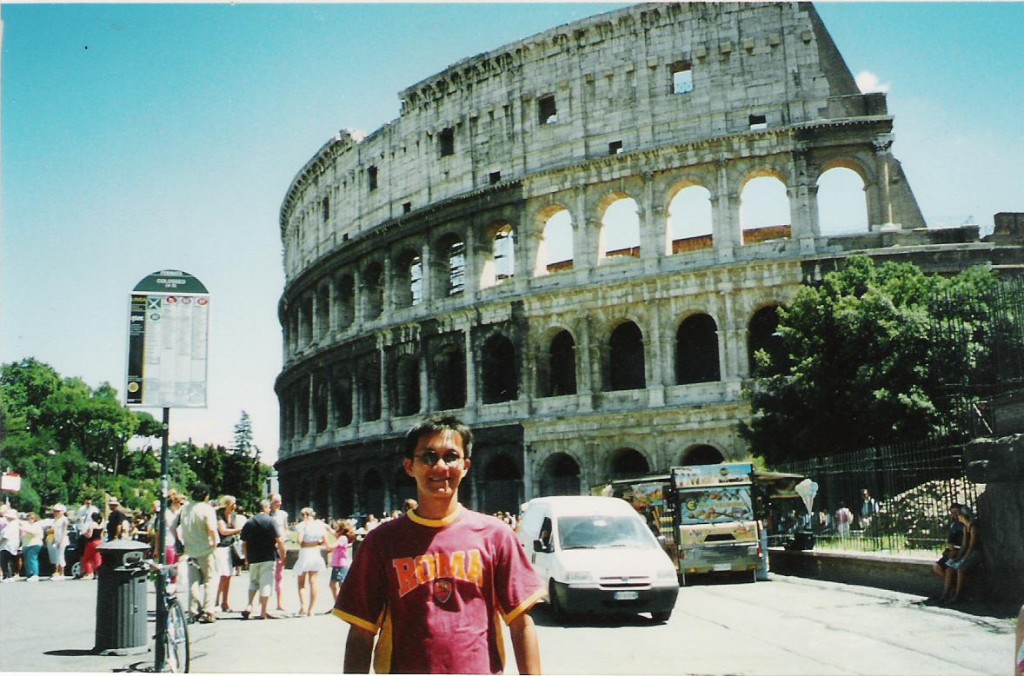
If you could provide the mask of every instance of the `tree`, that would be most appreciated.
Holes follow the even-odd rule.
[[[787,364],[781,369],[766,352],[757,354],[756,384],[750,394],[753,416],[751,422],[740,426],[741,434],[750,441],[754,452],[772,462],[823,456],[950,431],[958,422],[949,415],[949,396],[955,392],[965,392],[992,374],[987,333],[992,329],[987,301],[997,282],[992,274],[980,269],[966,271],[952,278],[925,274],[913,264],[888,263],[878,266],[869,258],[853,257],[840,270],[827,274],[819,285],[802,287],[789,307],[780,310],[779,332]]]

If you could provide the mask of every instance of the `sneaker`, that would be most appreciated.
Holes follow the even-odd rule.
[[[37,582],[39,581],[39,577],[35,575],[31,576],[26,579],[26,582]]]
[[[62,581],[66,579],[64,575],[60,575],[54,574],[56,575],[51,576],[51,580],[54,581]]]

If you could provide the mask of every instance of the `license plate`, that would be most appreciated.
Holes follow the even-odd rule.
[[[732,565],[727,563],[725,564],[713,564],[713,572],[719,572],[728,571],[732,570]]]
[[[634,591],[615,591],[614,594],[614,600],[635,600],[639,598],[638,592]]]

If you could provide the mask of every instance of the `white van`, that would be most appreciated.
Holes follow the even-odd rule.
[[[556,615],[636,613],[649,612],[655,621],[666,622],[674,609],[679,588],[675,567],[643,519],[630,504],[619,498],[592,496],[554,496],[530,500],[524,505],[519,535],[542,582],[547,585],[551,607]]]

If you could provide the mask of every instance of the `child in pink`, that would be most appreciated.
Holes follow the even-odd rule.
[[[356,536],[354,528],[347,521],[339,520],[334,523],[334,530],[338,540],[332,551],[331,565],[330,587],[336,603],[341,585],[347,576],[352,560],[352,544]]]

